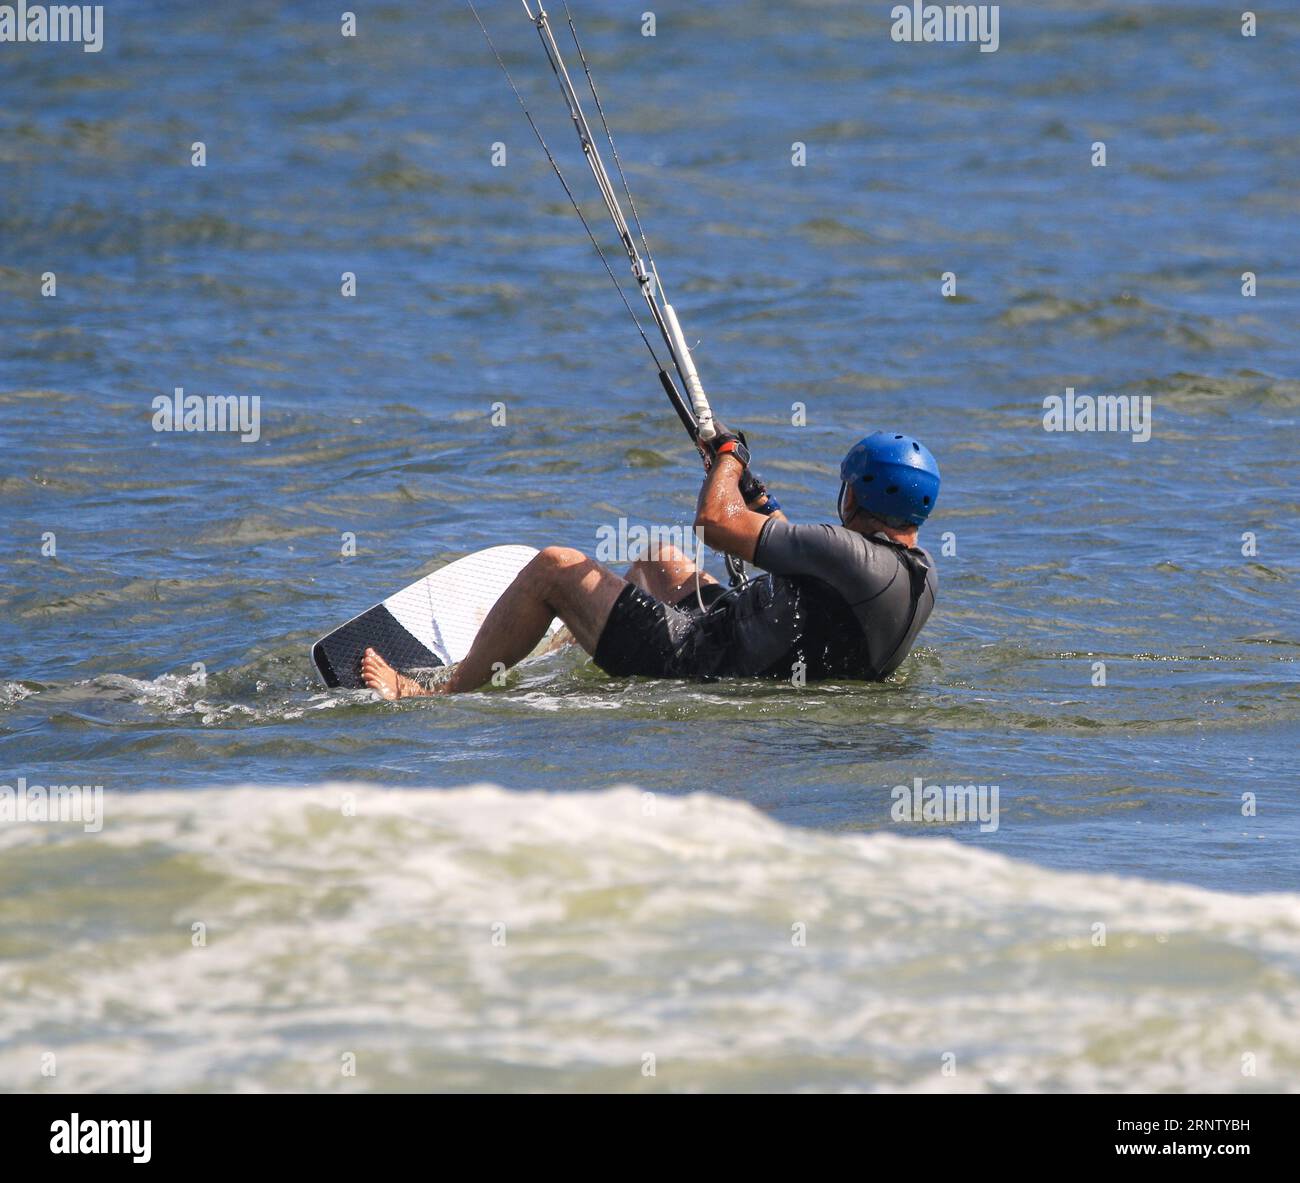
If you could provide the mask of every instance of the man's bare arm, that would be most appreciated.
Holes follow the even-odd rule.
[[[712,549],[735,555],[749,562],[753,562],[757,541],[768,516],[746,505],[739,491],[738,482],[745,468],[730,453],[716,457],[702,487],[697,507],[696,526],[701,532],[705,543]],[[777,509],[771,516],[784,519],[785,515]],[[765,495],[754,503],[760,507],[766,503]]]

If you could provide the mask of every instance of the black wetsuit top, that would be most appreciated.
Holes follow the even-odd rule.
[[[758,539],[754,563],[769,573],[726,593],[714,585],[706,612],[700,612],[694,591],[674,605],[663,604],[631,585],[619,596],[593,657],[610,674],[697,678],[749,676],[789,679],[801,669],[806,680],[833,678],[879,680],[889,675],[904,659],[933,608],[938,582],[933,562],[927,551],[894,542],[882,533],[866,536],[830,524],[796,524],[770,517]]]

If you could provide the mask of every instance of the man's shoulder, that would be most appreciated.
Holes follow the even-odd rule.
[[[935,563],[933,556],[926,548],[919,545],[910,546],[892,539],[886,534],[882,532],[877,532],[870,535],[859,535],[868,542],[883,550],[889,550],[896,554],[907,553],[919,556],[923,559],[927,566],[934,567]]]
[[[823,522],[795,523],[773,518],[764,528],[755,551],[754,564],[777,575],[811,577],[832,585],[853,602],[872,595],[897,579],[901,565],[907,565],[903,556],[908,553],[923,556],[925,565],[933,569],[933,561],[925,551],[892,541],[886,534],[865,535],[839,524]]]
[[[937,591],[938,575],[935,560],[928,550],[918,545],[910,546],[892,539],[882,532],[869,535],[856,535],[863,543],[865,558],[860,567],[866,582],[871,585],[892,584],[902,571],[910,571],[912,575],[920,575],[923,568],[925,581],[933,594]]]

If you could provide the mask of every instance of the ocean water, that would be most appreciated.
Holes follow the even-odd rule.
[[[700,473],[639,341],[467,10],[451,2],[364,10],[355,40],[314,4],[111,5],[101,54],[65,45],[0,45],[0,443],[0,782],[103,784],[105,830],[0,825],[0,1089],[40,1088],[39,1053],[58,1053],[62,1087],[1295,1089],[1297,991],[1297,485],[1300,11],[1262,11],[1256,38],[1210,0],[1127,5],[1070,0],[1001,7],[1001,48],[893,43],[887,5],[711,3],[658,12],[657,36],[641,37],[641,5],[579,2],[573,7],[652,246],[718,414],[749,432],[758,467],[796,520],[831,520],[839,455],[866,429],[905,425],[939,456],[944,490],[921,539],[939,558],[940,604],[900,674],[883,686],[611,681],[572,651],[527,664],[503,687],[453,700],[392,703],[320,687],[307,660],[311,640],[420,575],[477,548],[508,542],[594,547],[611,526],[689,526]],[[514,2],[480,6],[515,79],[601,233],[605,225],[535,34]],[[261,398],[261,437],[153,431],[151,402],[176,389]],[[1151,396],[1152,437],[1043,431],[1043,399],[1065,392]],[[892,788],[996,784],[998,824],[894,821]],[[337,798],[348,790],[364,805],[345,822]],[[192,922],[210,924],[209,945],[190,948]]]
[[[946,840],[847,835],[785,825],[712,795],[656,796],[626,788],[590,793],[518,793],[490,787],[397,791],[339,785],[301,791],[261,787],[139,793],[124,798],[99,838],[67,830],[51,841],[29,826],[0,830],[0,986],[5,998],[0,1075],[11,1088],[89,1090],[574,1090],[1269,1091],[1295,1087],[1300,1061],[1300,895],[1242,896],[1108,875],[1053,872]],[[43,1055],[54,1055],[55,1076],[37,1075]]]

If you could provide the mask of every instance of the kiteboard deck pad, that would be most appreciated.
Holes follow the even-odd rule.
[[[524,545],[504,545],[478,551],[450,563],[387,598],[314,643],[311,654],[314,665],[327,687],[361,688],[360,664],[365,648],[372,648],[398,671],[409,674],[455,664],[466,656],[487,614],[523,567],[539,552]],[[560,627],[558,619],[549,626],[548,637]]]

